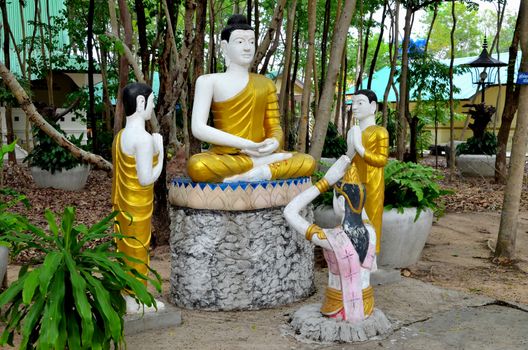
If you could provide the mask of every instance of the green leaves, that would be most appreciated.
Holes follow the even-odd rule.
[[[433,210],[436,216],[443,214],[443,206],[439,199],[442,196],[451,193],[451,191],[442,189],[438,183],[443,177],[440,172],[430,167],[414,163],[408,163],[392,160],[385,166],[385,197],[384,204],[386,209],[396,208],[399,212],[403,212],[403,209],[409,207],[416,207],[417,209],[415,220],[420,216],[421,211],[428,208]]]
[[[159,292],[161,277],[154,271],[154,279],[150,279],[126,265],[125,261],[141,262],[122,253],[116,252],[114,240],[92,248],[86,247],[86,243],[105,236],[118,237],[109,232],[114,224],[113,219],[118,213],[113,213],[93,226],[88,228],[82,225],[75,226],[75,208],[69,207],[64,210],[58,226],[54,213],[48,211],[45,215],[48,223],[49,232],[45,232],[29,224],[26,220],[19,230],[12,230],[0,237],[0,244],[22,247],[13,251],[19,252],[30,247],[46,254],[44,262],[30,271],[26,266],[22,268],[18,280],[0,295],[0,318],[7,324],[0,338],[0,346],[12,343],[15,332],[21,333],[22,339],[20,349],[62,349],[66,347],[73,349],[108,349],[112,342],[118,349],[124,344],[123,329],[123,317],[126,311],[126,304],[122,293],[126,293],[148,307],[156,303],[154,298],[148,291],[143,281],[150,281]]]

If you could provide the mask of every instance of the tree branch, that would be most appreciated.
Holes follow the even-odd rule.
[[[23,110],[34,125],[42,130],[62,147],[71,152],[72,155],[78,159],[92,164],[95,168],[109,172],[113,169],[112,164],[100,156],[83,150],[77,147],[54,129],[37,111],[34,105],[11,71],[0,61],[0,75],[17,100]]]

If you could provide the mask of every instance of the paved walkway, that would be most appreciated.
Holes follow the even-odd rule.
[[[395,331],[387,337],[362,343],[348,344],[316,344],[297,339],[288,326],[289,316],[304,304],[321,302],[322,297],[321,292],[326,278],[324,271],[319,271],[316,276],[316,285],[319,292],[304,302],[275,309],[247,312],[208,312],[189,310],[182,310],[183,324],[178,327],[135,334],[127,337],[128,349],[320,349],[425,349],[429,350],[460,349],[524,349],[528,349],[528,306],[508,304],[491,299],[436,287],[414,279],[404,278],[399,282],[389,285],[379,286],[375,289],[377,308],[382,309],[393,323]]]

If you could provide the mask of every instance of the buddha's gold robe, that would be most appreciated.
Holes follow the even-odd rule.
[[[113,209],[121,212],[115,218],[116,223],[114,227],[115,233],[124,235],[131,238],[117,239],[117,247],[119,251],[144,262],[146,265],[134,263],[127,261],[128,265],[134,268],[139,272],[146,275],[148,271],[147,266],[149,263],[149,255],[148,250],[151,237],[151,218],[153,210],[153,184],[147,186],[143,186],[138,182],[135,157],[126,154],[121,150],[120,141],[122,129],[114,139],[112,150],[113,160],[113,170],[112,201]],[[158,154],[153,157],[153,165],[156,165],[158,160]]]
[[[375,230],[377,239],[376,244],[376,252],[379,253],[382,229],[382,219],[384,204],[384,167],[388,160],[389,138],[387,130],[380,126],[373,125],[366,128],[362,133],[362,143],[365,149],[364,158],[358,154],[354,157],[353,161],[357,166],[361,182],[365,184],[367,196],[365,206],[365,210]]]
[[[279,149],[282,149],[283,137],[283,132],[280,125],[280,116],[275,84],[269,79],[259,74],[250,74],[247,86],[235,96],[225,101],[217,102],[212,102],[211,110],[213,114],[214,127],[227,133],[257,142],[273,137],[279,141]],[[223,146],[213,145],[209,151],[192,156],[189,160],[187,165],[188,173],[192,180],[198,182],[220,182],[228,177],[244,173],[253,168],[253,163],[250,157],[241,153],[239,149]],[[284,161],[273,163],[269,165],[273,179],[292,178],[311,175],[315,169],[316,163],[311,156],[300,153],[294,153],[292,157]]]

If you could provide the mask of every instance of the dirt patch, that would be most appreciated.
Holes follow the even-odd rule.
[[[419,262],[409,268],[412,277],[439,286],[491,297],[505,301],[528,304],[528,212],[523,211],[520,215],[516,247],[516,263],[508,266],[500,266],[492,262],[492,258],[500,222],[500,213],[496,212],[474,213],[450,213],[438,220],[434,225]]]

